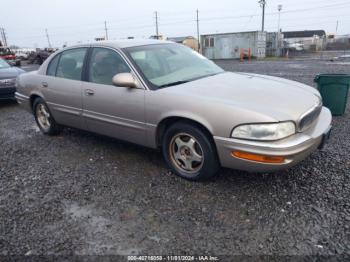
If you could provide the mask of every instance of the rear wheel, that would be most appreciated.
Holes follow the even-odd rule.
[[[179,122],[169,127],[166,131],[164,135],[162,148],[164,157],[167,163],[176,174],[184,178],[191,180],[199,180],[208,178],[214,176],[220,168],[215,146],[209,136],[200,127],[184,122]]]
[[[43,133],[47,135],[55,135],[59,134],[62,130],[62,126],[56,123],[56,122],[52,116],[45,102],[42,98],[36,98],[33,104],[33,111],[36,122],[42,132]]]

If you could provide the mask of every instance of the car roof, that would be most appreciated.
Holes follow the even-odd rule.
[[[54,57],[58,54],[70,49],[82,47],[99,46],[104,47],[108,47],[118,49],[126,48],[131,47],[143,46],[148,45],[167,44],[180,45],[171,41],[162,40],[150,39],[124,39],[126,40],[104,41],[97,41],[92,43],[80,44],[69,46],[58,50],[54,53],[45,61],[44,66],[41,66],[38,71],[39,73],[43,73],[47,71],[47,66],[53,58]]]
[[[102,46],[106,47],[119,48],[117,49],[132,47],[148,45],[165,44],[174,44],[174,42],[162,40],[148,39],[125,39],[125,40],[105,41],[97,41],[93,43],[74,45],[75,46],[70,46],[64,49],[68,49],[81,46],[89,46],[93,45],[94,46]]]

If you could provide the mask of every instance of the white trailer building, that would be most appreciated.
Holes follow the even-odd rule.
[[[201,35],[201,49],[203,55],[210,59],[239,59],[241,55],[243,49],[247,50],[250,49],[251,56],[258,58],[262,58],[266,57],[266,32],[256,31],[251,32],[227,33],[211,34]]]

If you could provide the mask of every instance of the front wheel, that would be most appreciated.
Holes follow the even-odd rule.
[[[33,111],[36,122],[42,132],[43,133],[47,135],[55,135],[59,134],[62,130],[62,126],[56,123],[56,122],[50,113],[50,112],[45,102],[42,98],[36,98],[33,104]]]
[[[190,180],[202,180],[214,176],[218,171],[220,167],[215,146],[210,138],[209,134],[196,125],[184,122],[179,122],[169,127],[166,131],[164,135],[162,149],[164,157],[167,163],[177,175]]]

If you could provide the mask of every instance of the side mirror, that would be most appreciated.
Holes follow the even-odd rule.
[[[136,81],[134,77],[131,73],[118,73],[120,74],[116,74],[112,79],[113,86],[114,85],[119,87],[123,87],[136,88],[137,86]]]

